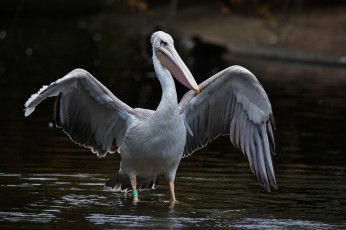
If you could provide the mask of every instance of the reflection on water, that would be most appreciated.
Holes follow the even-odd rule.
[[[0,190],[1,194],[0,229],[15,228],[29,228],[33,229],[50,228],[89,228],[94,229],[117,228],[208,228],[229,227],[241,229],[285,228],[324,229],[346,228],[346,202],[346,162],[345,147],[346,81],[344,69],[323,68],[315,66],[302,66],[237,59],[228,60],[229,64],[242,64],[256,74],[267,91],[272,103],[277,125],[276,137],[278,150],[274,160],[279,190],[269,193],[262,189],[250,169],[244,156],[231,145],[227,137],[220,138],[201,151],[188,158],[183,159],[177,173],[176,184],[176,196],[182,203],[171,207],[167,202],[169,198],[168,189],[163,177],[157,190],[139,192],[145,203],[133,204],[129,194],[110,191],[102,185],[119,168],[119,157],[115,154],[102,159],[75,145],[58,129],[49,126],[52,119],[52,100],[43,103],[31,117],[24,119],[22,109],[26,98],[40,87],[60,77],[76,66],[73,54],[63,61],[58,51],[54,60],[41,60],[50,67],[34,64],[50,53],[43,53],[42,49],[35,48],[28,63],[16,56],[23,67],[22,71],[7,65],[5,77],[0,83],[2,87],[0,97],[4,103],[0,117],[1,126],[0,141]],[[156,79],[147,77],[151,75],[152,69],[143,64],[131,66],[133,58],[132,53],[137,52],[137,48],[131,53],[117,52],[110,54],[106,48],[111,46],[114,52],[127,44],[125,38],[109,33],[104,34],[95,42],[91,31],[77,30],[74,34],[72,25],[64,27],[66,40],[88,44],[92,42],[92,55],[100,60],[97,64],[89,58],[78,62],[93,73],[121,99],[133,106],[141,105],[154,108],[160,98],[160,90]],[[142,93],[148,98],[138,101],[138,93],[150,90],[151,94]],[[52,37],[58,34],[59,27],[55,27]],[[85,54],[82,47],[78,47],[78,52]],[[101,57],[109,57],[109,63]],[[8,31],[7,37],[15,36]],[[120,65],[107,68],[116,63]]]

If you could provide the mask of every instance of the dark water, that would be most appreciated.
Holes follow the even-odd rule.
[[[75,67],[87,68],[128,105],[155,108],[160,97],[160,89],[156,79],[150,77],[152,69],[138,55],[140,48],[135,41],[139,38],[131,33],[122,31],[127,36],[120,36],[105,29],[99,31],[83,20],[62,23],[31,20],[16,24],[6,32],[6,38],[0,39],[3,58],[0,62],[1,79],[0,148],[0,229],[29,229],[64,229],[177,228],[205,228],[264,229],[268,228],[301,229],[346,229],[346,130],[346,69],[305,66],[232,58],[226,65],[241,64],[254,72],[264,86],[271,100],[277,125],[276,139],[278,155],[273,157],[279,189],[270,193],[262,189],[252,173],[244,156],[231,145],[227,137],[220,138],[189,158],[183,159],[177,173],[176,184],[176,197],[182,203],[172,206],[168,204],[169,197],[168,189],[163,177],[157,190],[140,192],[140,198],[149,202],[133,204],[130,195],[105,189],[104,182],[119,168],[119,157],[116,153],[100,160],[88,151],[73,144],[59,129],[51,128],[53,99],[44,103],[28,118],[24,118],[22,110],[25,100],[43,85],[59,78]]]

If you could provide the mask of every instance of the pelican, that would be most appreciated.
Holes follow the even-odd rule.
[[[162,88],[162,97],[156,111],[139,108],[132,108],[120,100],[86,70],[76,69],[47,86],[43,86],[37,93],[32,95],[25,103],[25,116],[29,116],[34,111],[36,106],[48,97],[56,96],[55,109],[55,116],[56,126],[62,128],[72,141],[84,147],[88,148],[99,157],[104,157],[109,153],[117,152],[121,155],[120,169],[114,176],[107,181],[106,186],[115,189],[123,191],[132,191],[132,198],[134,202],[140,201],[138,197],[138,190],[155,188],[158,184],[160,175],[164,176],[168,183],[171,203],[175,203],[174,181],[178,166],[182,158],[190,155],[205,146],[211,141],[220,135],[229,134],[231,142],[242,151],[247,158],[252,171],[257,177],[261,185],[269,192],[272,187],[277,188],[271,155],[276,153],[273,132],[275,125],[270,102],[263,88],[255,76],[248,70],[240,66],[232,66],[216,74],[198,85],[189,70],[175,50],[173,39],[169,34],[159,31],[152,34],[151,41],[153,53],[152,57],[155,71]],[[172,75],[181,83],[190,89],[178,103],[175,85]]]

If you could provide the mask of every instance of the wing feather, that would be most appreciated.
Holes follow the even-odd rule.
[[[231,142],[242,151],[248,159],[251,170],[257,176],[259,181],[263,187],[270,191],[270,185],[277,189],[274,172],[272,164],[271,153],[275,154],[275,147],[273,131],[274,123],[270,102],[263,88],[255,77],[251,72],[240,66],[232,66],[211,77],[199,85],[201,92],[198,96],[192,90],[186,93],[179,104],[181,114],[187,128],[191,133],[188,132],[186,143],[183,155],[185,157],[190,155],[194,152],[203,147],[220,135],[229,134]]]
[[[239,128],[240,136],[240,142],[239,144],[242,151],[244,155],[246,155],[245,152],[245,147],[246,131],[246,124],[247,126],[246,118],[246,114],[242,109],[242,112],[240,124],[240,130]]]
[[[268,187],[268,181],[266,173],[266,167],[264,161],[264,155],[262,141],[260,138],[259,133],[257,128],[254,134],[256,148],[256,152],[258,167],[259,172],[258,173],[260,181],[260,182],[267,190],[271,188]]]
[[[255,176],[256,174],[259,179],[259,173],[258,166],[257,162],[258,162],[257,158],[257,154],[255,154],[256,152],[255,139],[253,138],[254,134],[254,124],[250,124],[249,139],[250,137],[250,152],[249,154],[252,158],[253,169]]]

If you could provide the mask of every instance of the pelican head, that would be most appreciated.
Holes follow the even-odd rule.
[[[153,33],[151,40],[152,45],[154,54],[155,54],[162,65],[181,83],[188,88],[193,90],[197,92],[198,95],[200,91],[197,84],[191,73],[187,67],[178,54],[174,47],[174,41],[170,35],[161,31]]]

